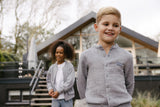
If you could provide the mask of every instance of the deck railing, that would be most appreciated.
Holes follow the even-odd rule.
[[[27,66],[28,68],[27,62],[21,62],[15,61],[17,62],[0,62],[0,78],[19,78],[28,77],[32,77],[34,74],[33,70],[36,70],[34,69],[28,69]],[[160,57],[137,57],[133,59],[134,61],[134,71],[135,75],[159,75],[160,73]],[[28,76],[27,75],[27,74],[32,74]],[[77,65],[75,65],[76,67],[74,68],[77,68]],[[12,75],[9,75],[10,74]]]
[[[136,64],[134,65],[134,69],[135,75],[160,75],[160,57],[137,57],[136,60]]]
[[[29,85],[31,88],[31,95],[33,93],[37,85],[39,79],[41,75],[44,71],[44,67],[43,64],[44,64],[42,60],[41,60],[38,66],[35,71],[34,75]]]

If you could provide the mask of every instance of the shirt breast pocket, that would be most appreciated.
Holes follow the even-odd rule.
[[[110,67],[110,72],[109,70],[110,74],[110,78],[115,80],[112,81],[112,84],[115,84],[120,85],[118,84],[124,85],[125,82],[124,77],[124,64],[119,62],[115,62],[117,63],[112,63]]]
[[[111,74],[120,76],[121,74],[123,77],[124,73],[124,64],[120,62],[118,62],[110,64],[111,70]]]

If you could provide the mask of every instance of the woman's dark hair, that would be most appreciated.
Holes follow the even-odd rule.
[[[73,46],[63,40],[58,40],[54,42],[51,46],[49,51],[51,54],[53,64],[56,60],[55,55],[57,47],[59,47],[59,46],[63,48],[64,50],[65,59],[67,59],[71,61],[74,59],[75,55],[75,54]]]

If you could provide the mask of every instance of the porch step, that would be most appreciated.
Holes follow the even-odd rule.
[[[48,93],[48,89],[37,89],[35,90],[36,92],[43,91],[47,91]]]
[[[40,77],[40,81],[39,79],[37,86],[35,90],[35,94],[32,96],[31,105],[33,107],[37,106],[38,107],[44,106],[45,107],[51,107],[52,98],[49,96],[47,86],[46,77]]]
[[[48,93],[37,93],[35,94],[33,95],[35,96],[49,96]]]
[[[31,106],[40,106],[38,107],[43,106],[51,106],[52,103],[32,103]]]
[[[45,87],[46,89],[47,85],[38,85],[38,87]]]
[[[51,101],[53,99],[51,98],[32,98],[32,101],[49,101],[47,100]]]
[[[41,77],[39,78],[44,80],[45,79],[46,81],[46,77]]]
[[[39,81],[39,83],[48,83],[45,81]]]

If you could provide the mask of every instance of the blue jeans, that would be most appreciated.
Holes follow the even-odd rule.
[[[72,99],[67,101],[63,100],[65,99],[57,100],[53,99],[52,102],[52,107],[73,107],[73,100]]]
[[[97,104],[87,104],[87,107],[110,107],[107,105],[99,104],[95,105]],[[132,107],[130,103],[124,103],[126,104],[122,104],[118,106],[113,106],[116,107]]]

